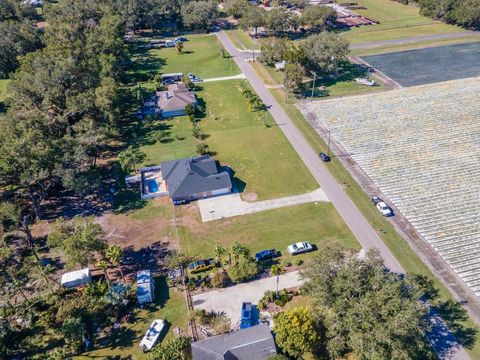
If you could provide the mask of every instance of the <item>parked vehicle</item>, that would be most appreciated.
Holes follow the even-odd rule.
[[[165,43],[165,47],[169,48],[170,47],[174,47],[176,46],[176,42],[173,40],[166,40]]]
[[[175,42],[185,42],[189,40],[185,37],[177,37],[176,39],[175,37]]]
[[[188,76],[191,82],[194,83],[203,82],[203,79],[200,78],[191,73],[188,73]]]
[[[373,80],[372,80],[365,78],[354,78],[355,82],[361,85],[370,86],[375,86],[376,84],[377,83]]]
[[[241,316],[240,329],[243,329],[248,328],[252,326],[253,314],[253,308],[251,303],[249,302],[244,302],[242,303]]]
[[[165,325],[165,323],[163,319],[155,319],[151,324],[146,333],[142,339],[140,345],[143,351],[148,351],[152,349],[155,345],[156,344],[163,329]]]
[[[212,259],[205,259],[203,260],[199,260],[189,264],[187,268],[190,273],[196,273],[209,270],[215,268],[216,266],[215,261]]]
[[[164,85],[173,84],[173,83],[182,81],[183,77],[183,73],[168,73],[162,75],[162,82]]]
[[[329,157],[330,156],[322,152],[320,152],[319,154],[319,158],[320,157],[322,161],[327,162],[331,161],[331,158]]]
[[[372,197],[371,200],[373,204],[373,205],[377,205],[378,203],[383,201],[382,199],[376,196],[374,197]]]
[[[381,201],[376,204],[377,209],[382,213],[382,215],[387,217],[392,216],[394,215],[392,210],[385,202]]]
[[[268,250],[263,250],[255,254],[255,260],[258,261],[270,259],[274,258],[278,255],[277,254],[276,250],[272,249]]]
[[[287,250],[291,255],[295,255],[312,251],[314,249],[313,248],[310,242],[299,242],[288,246]]]

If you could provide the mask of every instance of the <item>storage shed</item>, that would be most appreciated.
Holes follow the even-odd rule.
[[[91,281],[91,277],[90,270],[87,268],[79,270],[78,270],[66,273],[62,275],[61,280],[61,285],[64,287],[69,288],[73,288],[90,283]]]

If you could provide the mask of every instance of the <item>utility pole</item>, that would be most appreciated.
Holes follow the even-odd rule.
[[[312,86],[311,96],[312,98],[314,97],[314,93],[316,78],[316,73],[313,73],[314,77],[313,83]]]

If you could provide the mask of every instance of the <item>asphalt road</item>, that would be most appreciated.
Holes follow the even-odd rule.
[[[269,110],[273,118],[311,172],[337,210],[340,215],[365,250],[374,248],[379,250],[386,267],[395,272],[404,273],[405,271],[377,234],[373,228],[363,216],[342,188],[331,175],[326,166],[319,158],[317,153],[313,150],[269,91],[258,77],[246,60],[252,58],[252,53],[238,50],[223,31],[215,33],[225,49],[229,52],[240,69]],[[470,358],[466,351],[457,344],[452,334],[447,330],[443,321],[436,314],[431,314],[430,320],[433,324],[437,324],[427,336],[433,347],[441,359],[466,360]],[[450,351],[446,354],[445,349],[446,342]]]
[[[245,59],[249,57],[249,53],[239,52],[224,32],[218,32],[217,36],[227,51],[233,56],[235,61],[261,99],[269,108],[270,113],[278,125],[316,179],[319,184],[360,243],[365,250],[375,248],[379,250],[385,262],[385,264],[391,271],[404,273],[404,270],[371,226],[359,211],[342,188],[336,181],[327,169],[325,165],[303,137],[275,99],[257,76],[254,71]]]

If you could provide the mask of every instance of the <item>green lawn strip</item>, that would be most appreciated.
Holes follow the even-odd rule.
[[[238,241],[249,246],[253,253],[265,249],[275,249],[281,252],[283,256],[288,256],[287,246],[293,243],[301,241],[309,241],[316,245],[319,251],[328,246],[339,244],[349,248],[360,249],[358,243],[331,203],[318,202],[266,211],[232,218],[203,223],[201,228],[194,232],[185,227],[181,245],[183,249],[188,246],[189,254],[207,258],[212,257],[215,244],[221,244],[228,247],[233,241]],[[315,252],[300,256],[312,256]]]
[[[371,204],[370,198],[365,193],[339,161],[334,157],[328,165],[330,171],[339,183],[346,184],[346,192],[361,212],[377,231],[381,229],[383,231],[379,235],[402,266],[409,273],[422,275],[426,276],[433,281],[439,292],[438,302],[449,300],[454,300],[453,296],[440,280],[434,275],[428,267],[412,249],[406,241],[398,234],[390,223],[380,215],[376,209]],[[326,151],[327,147],[325,143],[305,119],[298,109],[292,104],[286,105],[283,101],[282,92],[275,90],[271,91],[284,110],[312,147],[316,152]],[[480,359],[480,342],[476,341],[474,347],[470,349],[466,349],[469,353],[472,359]],[[461,324],[467,327],[476,329],[480,334],[480,326],[477,325],[469,318]]]
[[[391,52],[395,52],[423,48],[450,45],[464,43],[476,42],[480,41],[480,36],[476,35],[471,35],[473,36],[455,38],[453,39],[442,39],[426,41],[416,42],[407,44],[397,45],[391,45],[387,46],[375,47],[363,49],[352,49],[352,55],[361,56],[381,54]]]
[[[253,48],[258,49],[261,47],[260,46],[255,40],[250,37],[248,33],[241,29],[233,29],[235,30],[230,30],[226,31],[226,34],[238,49],[251,49]]]
[[[209,78],[236,75],[241,73],[231,57],[222,57],[220,44],[214,34],[209,35],[190,35],[186,37],[190,40],[185,42],[183,51],[180,54],[175,47],[171,48],[157,48],[148,50],[148,52],[137,51],[135,56],[136,64],[134,68],[135,73],[140,74],[174,73],[179,72],[186,74],[192,73],[202,78]]]
[[[425,25],[418,26],[404,27],[391,29],[354,33],[356,32],[342,34],[350,43],[354,44],[372,42],[390,40],[414,37],[430,35],[445,34],[454,32],[465,31],[457,27],[450,28],[453,26],[441,23]]]
[[[132,314],[133,324],[129,324],[123,325],[121,329],[115,330],[109,330],[106,335],[95,340],[94,349],[79,356],[73,358],[77,360],[116,358],[126,359],[129,355],[134,359],[145,359],[148,357],[143,352],[139,345],[141,340],[151,323],[155,319],[163,319],[167,321],[167,326],[162,333],[159,343],[174,336],[173,328],[180,327],[186,335],[188,316],[184,296],[181,292],[173,288],[169,289],[166,284],[164,279],[157,279],[156,298],[154,304],[148,305],[143,309],[137,307]]]
[[[0,102],[5,100],[7,98],[8,92],[8,86],[11,81],[10,79],[0,79]]]

